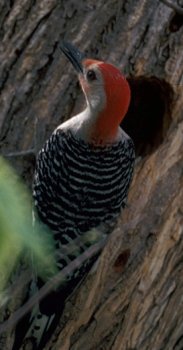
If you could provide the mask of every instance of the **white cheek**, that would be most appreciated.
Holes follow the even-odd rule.
[[[88,97],[88,101],[92,109],[99,112],[103,110],[105,108],[106,104],[106,97],[103,86],[99,85],[101,86],[93,86]]]

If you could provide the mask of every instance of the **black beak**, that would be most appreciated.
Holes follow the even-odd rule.
[[[64,41],[63,41],[60,46],[61,51],[63,52],[72,64],[78,73],[82,73],[83,75],[83,70],[82,61],[84,57],[84,53],[83,55],[78,49],[68,42]]]

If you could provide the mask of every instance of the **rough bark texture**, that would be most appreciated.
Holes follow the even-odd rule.
[[[79,110],[84,100],[72,68],[65,58],[59,51],[59,43],[64,37],[73,42],[90,56],[107,60],[117,65],[128,75],[155,76],[166,80],[175,90],[175,101],[171,116],[164,112],[161,135],[151,148],[148,144],[148,140],[141,141],[140,149],[148,152],[139,151],[134,177],[129,196],[128,205],[116,229],[102,254],[95,272],[91,273],[79,290],[67,304],[60,325],[45,349],[53,349],[92,350],[96,349],[129,350],[183,350],[183,261],[182,257],[183,243],[183,116],[182,108],[183,98],[183,17],[159,1],[139,0],[120,1],[120,0],[63,1],[49,0],[35,1],[29,0],[0,1],[0,116],[1,146],[2,154],[6,154],[19,173],[30,183],[34,164],[34,155],[56,126]],[[13,153],[28,150],[34,151],[21,156]],[[10,349],[10,341],[6,339],[4,343],[4,349]]]

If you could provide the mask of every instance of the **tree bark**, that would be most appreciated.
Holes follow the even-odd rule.
[[[1,151],[10,161],[30,186],[34,167],[35,155],[54,128],[82,108],[84,100],[72,68],[59,50],[59,43],[64,38],[74,43],[89,56],[109,61],[119,67],[127,76],[155,76],[168,82],[175,92],[175,99],[171,117],[164,113],[162,138],[145,152],[138,152],[134,176],[129,195],[128,204],[100,258],[97,266],[89,275],[67,304],[59,326],[45,349],[91,350],[95,349],[130,350],[134,349],[147,350],[183,350],[183,262],[182,258],[183,244],[183,116],[182,108],[183,98],[183,17],[161,1],[138,0],[128,1],[115,0],[69,1],[44,0],[40,1],[24,0],[0,0],[0,109]],[[10,341],[8,337],[1,342],[6,350],[10,349]],[[141,145],[141,149],[147,149],[147,140]]]

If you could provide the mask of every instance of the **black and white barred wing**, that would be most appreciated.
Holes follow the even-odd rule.
[[[115,195],[113,196],[109,210],[110,215],[107,221],[111,227],[110,220],[113,228],[118,218],[121,211],[125,208],[127,201],[128,193],[129,189],[132,179],[134,167],[135,158],[135,154],[134,145],[131,139],[129,138],[119,144],[118,152],[117,152],[119,160],[118,166],[118,170],[116,173],[114,178],[111,182],[111,188],[115,188]]]
[[[121,178],[121,186],[122,190],[121,191],[121,196],[122,208],[125,207],[125,206],[127,199],[129,189],[132,179],[134,167],[135,158],[135,154],[134,145],[131,139],[129,138],[128,138],[125,143],[122,150],[121,151],[121,167],[120,165],[122,177]]]
[[[37,161],[34,179],[33,187],[33,191],[34,203],[38,213],[39,217],[43,223],[54,227],[54,219],[52,218],[55,214],[52,209],[52,207],[57,201],[58,183],[60,175],[60,172],[63,167],[62,160],[62,149],[61,145],[63,140],[57,138],[56,131],[51,136],[46,142],[44,146],[39,153]]]

